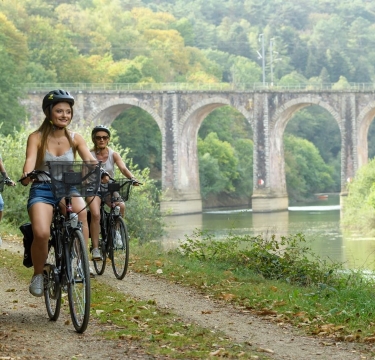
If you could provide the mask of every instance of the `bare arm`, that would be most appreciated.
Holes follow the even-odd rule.
[[[6,171],[1,157],[0,160],[0,171],[1,173],[5,173],[5,175],[3,174],[4,177],[6,177]]]
[[[118,167],[122,174],[129,179],[134,178],[133,174],[130,171],[127,167],[123,160],[121,159],[120,155],[116,152],[113,153],[114,162]]]
[[[27,142],[26,153],[26,157],[23,169],[23,173],[22,177],[26,177],[27,173],[28,173],[34,170],[35,168],[37,157],[38,147],[40,140],[40,134],[38,133],[33,133],[29,135]],[[31,180],[27,178],[21,182],[23,183],[21,184],[25,185],[29,184]]]

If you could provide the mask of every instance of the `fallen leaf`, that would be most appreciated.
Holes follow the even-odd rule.
[[[96,310],[96,314],[99,315],[103,313],[105,311],[103,310]]]
[[[273,350],[264,348],[258,348],[257,351],[260,352],[264,352],[273,354],[274,352]]]
[[[220,353],[226,349],[223,348],[221,348],[217,350],[209,353],[210,356],[216,356],[222,354]]]
[[[256,312],[257,315],[264,315],[262,316],[271,315],[277,315],[277,312],[273,310],[265,309],[261,310]]]
[[[179,337],[185,336],[184,335],[178,332],[174,332],[176,333],[171,333],[167,334],[170,336]]]
[[[227,294],[222,294],[222,298],[226,301],[230,301],[234,299],[236,297],[235,295],[230,293],[225,293]]]
[[[124,310],[119,308],[118,309],[114,309],[113,312],[124,312]]]
[[[154,260],[156,261],[154,262],[157,267],[162,267],[163,265],[162,261],[158,260]]]

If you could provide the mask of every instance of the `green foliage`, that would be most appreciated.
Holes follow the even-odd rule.
[[[22,127],[21,130],[15,130],[13,135],[10,134],[2,137],[2,146],[0,150],[7,173],[12,180],[16,181],[21,177],[26,148],[26,144],[29,131]],[[18,182],[15,187],[4,186],[4,190],[2,194],[4,201],[4,216],[2,220],[18,226],[25,222],[29,221],[27,210],[26,206],[29,192],[29,187],[24,187]]]
[[[253,141],[249,139],[238,139],[235,144],[235,153],[238,160],[238,164],[237,169],[239,176],[235,181],[234,179],[234,184],[236,191],[236,195],[241,196],[248,195],[249,199],[252,194],[253,190]]]
[[[133,163],[137,165],[140,169],[150,168],[152,178],[160,180],[161,164],[161,133],[155,121],[150,114],[139,108],[133,107],[124,112],[112,122],[112,127],[117,130],[118,140],[122,148],[129,148],[129,157],[133,158]]]
[[[21,96],[21,86],[24,80],[26,53],[27,49],[25,37],[19,33],[13,24],[0,11],[0,100],[2,105],[0,108],[0,123],[4,123],[1,128],[1,133],[6,135],[12,132],[14,128],[20,129],[20,124],[25,120],[26,114],[24,108],[20,105],[19,100]]]
[[[343,265],[336,263],[329,263],[315,256],[311,249],[305,245],[305,237],[301,234],[291,235],[277,239],[274,234],[269,238],[260,235],[256,236],[234,236],[230,234],[225,240],[217,240],[213,235],[199,231],[195,231],[191,237],[187,236],[185,240],[179,247],[177,251],[186,256],[204,261],[219,263],[229,263],[232,268],[246,268],[255,272],[267,279],[275,279],[298,285],[307,286],[323,284],[331,286],[339,286],[340,282],[337,275],[337,270],[341,269]]]
[[[204,139],[210,132],[215,132],[220,140],[229,142],[233,146],[235,146],[237,140],[242,139],[251,139],[253,135],[252,129],[250,125],[241,113],[229,106],[224,106],[215,110],[208,115],[202,123],[198,133],[200,138]]]
[[[224,191],[227,183],[227,179],[226,179],[221,171],[218,160],[212,155],[208,153],[203,154],[199,156],[200,183],[201,189],[201,194],[204,200],[210,194],[219,194]]]
[[[315,193],[333,190],[334,182],[332,177],[333,169],[324,163],[316,147],[309,141],[295,137],[292,135],[284,135],[286,172],[288,194],[291,200],[298,200],[310,197]]]
[[[357,172],[354,181],[348,184],[348,195],[344,202],[343,215],[341,221],[344,227],[352,229],[359,230],[364,233],[373,233],[375,228],[375,159],[372,159],[369,163],[361,167]]]
[[[209,133],[204,140],[198,138],[198,153],[203,162],[204,172],[201,173],[202,183],[211,186],[208,180],[203,178],[206,176],[219,180],[224,186],[221,191],[233,192],[235,189],[233,182],[239,175],[237,170],[238,160],[235,156],[235,152],[232,146],[227,142],[220,141],[216,133]],[[204,154],[209,154],[216,159],[218,165],[211,169],[207,165],[207,161],[212,164],[215,162]],[[213,174],[209,174],[210,170]],[[204,164],[205,160],[206,164]]]
[[[320,155],[326,164],[332,168],[331,176],[334,181],[334,186],[321,191],[332,191],[339,192],[341,188],[341,134],[337,123],[333,120],[331,115],[326,110],[314,105],[303,109],[294,114],[288,123],[285,130],[285,134],[291,134],[297,137],[306,139],[312,143],[318,150]],[[293,185],[288,183],[288,187],[297,186],[298,182]]]
[[[126,220],[131,237],[135,237],[138,241],[141,244],[158,239],[164,234],[164,229],[165,225],[159,207],[159,200],[161,193],[157,188],[154,180],[149,178],[149,169],[145,169],[139,173],[135,172],[137,178],[144,184],[138,187],[134,187],[129,200],[126,204]]]

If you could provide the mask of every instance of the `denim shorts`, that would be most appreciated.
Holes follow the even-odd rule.
[[[1,193],[0,195],[0,211],[3,211],[4,209],[4,203]]]
[[[31,206],[35,204],[36,203],[44,203],[49,204],[53,206],[56,204],[56,205],[60,202],[61,198],[57,199],[54,195],[51,189],[51,184],[45,183],[47,184],[32,184],[30,189],[28,201],[27,206],[27,210],[29,210]]]

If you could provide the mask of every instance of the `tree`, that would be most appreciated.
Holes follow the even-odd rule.
[[[304,198],[312,197],[314,193],[333,191],[334,182],[332,177],[333,169],[324,163],[316,147],[310,142],[304,139],[297,138],[292,135],[284,135],[285,152],[284,150],[286,169],[286,178],[288,194],[291,200],[300,200]]]
[[[133,160],[134,163],[141,169],[149,168],[153,179],[158,180],[160,186],[161,174],[161,144],[162,140],[160,131],[156,123],[150,114],[141,109],[136,107],[132,107],[118,116],[112,124],[113,128],[116,129],[119,140],[119,144],[124,148],[129,148],[129,155]]]
[[[0,101],[2,105],[0,108],[0,123],[4,123],[1,129],[2,134],[8,134],[13,132],[14,128],[19,129],[21,124],[25,119],[25,112],[18,100],[21,96],[21,87],[25,74],[25,63],[27,51],[26,40],[25,38],[6,17],[4,14],[0,13]]]
[[[345,202],[345,206],[341,221],[345,228],[350,228],[374,235],[375,223],[375,159],[372,159],[369,163],[361,167],[357,172],[353,182],[348,184],[348,196]]]
[[[307,84],[308,80],[301,74],[300,74],[295,71],[293,71],[293,72],[289,74],[284,76],[279,80],[278,84],[281,85],[294,85]]]
[[[254,62],[244,57],[236,57],[232,66],[230,70],[232,77],[232,83],[240,83],[249,84],[253,83],[260,82],[262,77],[262,70],[260,66]]]
[[[205,170],[209,172],[206,175],[204,173],[200,173],[203,178],[206,176],[210,177],[214,176],[210,172],[215,172],[218,168],[221,175],[219,177],[217,174],[213,177],[220,180],[223,185],[220,191],[224,192],[234,192],[235,189],[233,181],[237,179],[239,175],[237,169],[238,161],[236,157],[234,148],[227,142],[220,141],[216,133],[210,133],[204,140],[199,138],[198,139],[198,152],[200,157],[204,159],[209,159],[212,157],[217,160],[217,167]],[[224,183],[219,179],[225,179]],[[214,192],[213,191],[207,191],[207,193]],[[213,163],[211,159],[209,163]],[[211,155],[209,157],[205,154]],[[206,182],[202,180],[204,184]],[[217,188],[215,192],[219,189]]]
[[[234,182],[235,187],[237,196],[250,198],[253,192],[253,141],[250,139],[238,139],[235,144],[235,153],[238,160],[238,165],[237,170],[239,174],[238,178]]]

